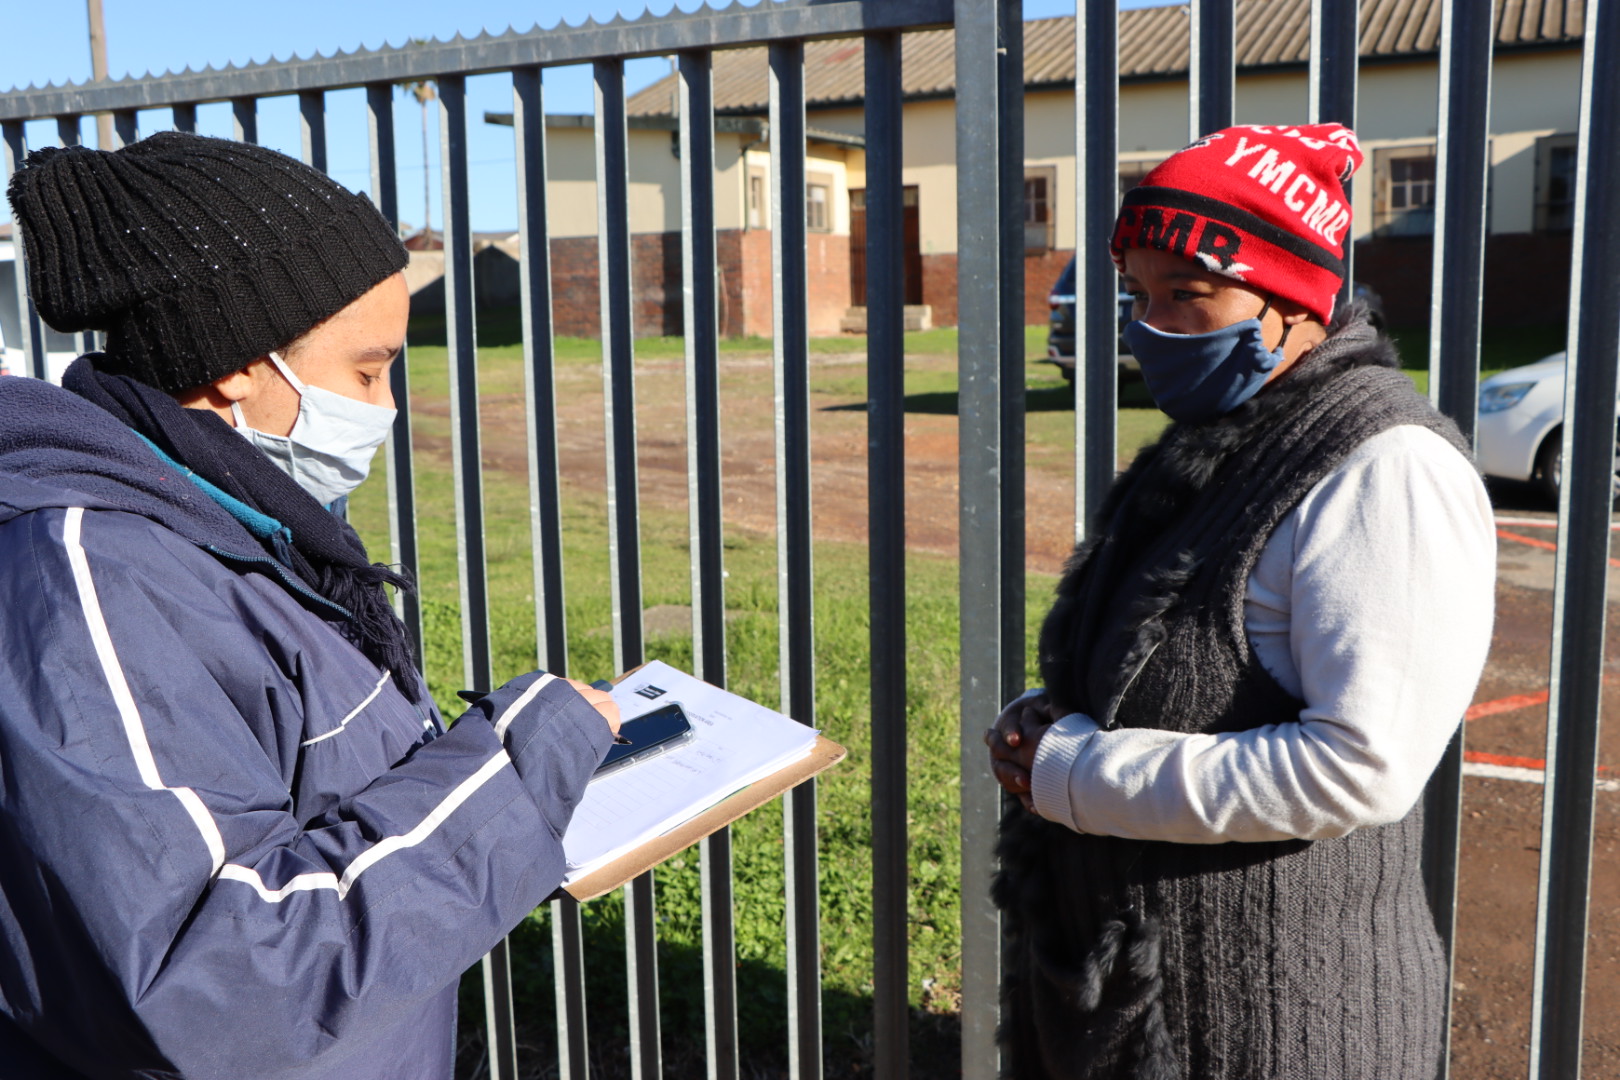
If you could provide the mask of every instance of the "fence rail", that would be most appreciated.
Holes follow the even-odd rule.
[[[815,723],[805,210],[806,41],[859,38],[864,46],[875,1073],[905,1076],[908,1062],[902,34],[952,26],[954,31],[960,321],[962,1075],[987,1080],[999,1072],[1000,920],[987,895],[1003,795],[992,781],[978,736],[1002,703],[1022,689],[1027,642],[1024,624],[1023,33],[1021,0],[797,0],[0,94],[0,133],[7,181],[27,153],[25,122],[56,121],[56,139],[78,143],[81,116],[110,112],[119,146],[136,139],[139,110],[168,109],[173,128],[193,131],[199,105],[228,102],[237,138],[259,139],[259,101],[296,95],[304,159],[327,168],[327,96],[331,91],[364,87],[371,155],[371,192],[390,221],[399,220],[393,99],[396,84],[429,78],[438,84],[445,245],[445,296],[464,679],[471,688],[493,682],[482,487],[465,83],[470,75],[510,73],[516,147],[528,474],[538,664],[568,669],[543,71],[551,66],[591,64],[593,91],[614,661],[622,671],[644,660],[625,60],[653,55],[677,58],[693,656],[698,675],[726,682],[713,52],[762,45],[768,50],[781,689],[784,709],[804,723]],[[1538,1078],[1579,1076],[1618,357],[1620,260],[1607,236],[1620,216],[1620,143],[1605,137],[1602,121],[1620,111],[1620,0],[1587,0],[1564,454],[1531,1074]],[[1116,0],[1077,0],[1076,13],[1076,266],[1081,369],[1076,378],[1075,536],[1115,476],[1117,387],[1114,270],[1098,238],[1108,235],[1118,199],[1119,30]],[[1492,11],[1474,0],[1444,0],[1431,384],[1436,403],[1472,436],[1479,371]],[[824,1040],[820,1003],[817,791],[812,781],[785,797],[789,1030],[792,1076],[820,1077]],[[740,1076],[731,841],[726,830],[704,841],[701,857],[707,1073],[716,1079]],[[655,879],[651,872],[625,888],[630,1055],[636,1077],[661,1076]],[[1232,122],[1235,107],[1235,0],[1191,0],[1189,129],[1194,135]],[[1355,123],[1359,13],[1357,1],[1310,0],[1309,110],[1312,120]],[[563,1077],[588,1075],[588,1034],[581,908],[570,899],[551,905],[559,1063]],[[1461,794],[1461,737],[1453,744],[1429,794],[1429,885],[1449,949],[1454,927]],[[391,559],[416,572],[419,555],[410,387],[403,362],[393,366],[400,415],[387,448]],[[491,1075],[517,1076],[510,956],[506,942],[484,959]],[[45,377],[45,334],[25,291],[22,244],[16,245],[23,346],[34,377]],[[404,598],[402,614],[420,648],[420,604]]]

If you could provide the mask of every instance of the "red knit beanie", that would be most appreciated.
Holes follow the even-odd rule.
[[[1116,266],[1123,272],[1123,252],[1132,247],[1170,251],[1267,294],[1297,302],[1324,322],[1329,321],[1345,276],[1344,257],[1351,219],[1350,199],[1343,188],[1364,159],[1353,132],[1337,123],[1283,127],[1257,126],[1232,127],[1206,136],[1163,161],[1124,197],[1110,246]]]

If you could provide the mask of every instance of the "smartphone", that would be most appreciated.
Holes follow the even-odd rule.
[[[610,746],[608,753],[593,775],[593,780],[656,757],[690,741],[693,736],[693,728],[679,703],[672,702],[621,724],[618,742]]]

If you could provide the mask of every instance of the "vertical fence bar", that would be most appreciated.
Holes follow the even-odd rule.
[[[904,398],[904,225],[903,220],[901,35],[893,32],[868,36],[865,43],[866,223],[866,296],[868,344],[868,468],[872,764],[871,768],[874,986],[874,1072],[876,1076],[905,1077],[909,1058],[908,892],[909,878],[908,837]]]
[[[196,105],[193,103],[173,105],[171,110],[173,129],[181,132],[196,133]]]
[[[1023,549],[1009,550],[1009,506],[1022,505],[1022,446],[1008,423],[1013,408],[1022,406],[1022,266],[1009,275],[1008,266],[1022,262],[1021,183],[1009,184],[1021,164],[1021,129],[1011,130],[1022,104],[1019,4],[1005,0],[956,0],[956,153],[958,184],[958,242],[961,652],[962,672],[961,759],[963,994],[963,1078],[989,1080],[999,1074],[998,1025],[1001,952],[999,914],[989,897],[995,839],[1003,801],[989,770],[981,734],[1009,696],[1011,657],[1022,667],[1022,628],[1009,630],[1022,615],[1022,593],[1008,584],[1023,577]],[[1003,322],[1016,309],[1017,355],[1007,355],[1011,329]]]
[[[467,123],[465,76],[453,75],[439,78],[445,305],[450,398],[452,461],[454,475],[464,680],[471,689],[488,690],[493,685],[484,527],[469,194]],[[503,939],[482,961],[491,1080],[510,1080],[517,1075],[508,942]]]
[[[328,169],[326,113],[324,91],[302,91],[298,94],[300,117],[302,161],[325,174]]]
[[[555,351],[546,180],[547,158],[542,71],[537,65],[512,71],[520,244],[520,309],[522,317],[529,454],[530,507],[538,662],[551,672],[566,672],[568,665],[562,547],[560,468],[556,432]]]
[[[1235,97],[1235,0],[1191,0],[1189,84],[1191,95],[1189,114],[1191,141],[1205,134],[1233,125]]]
[[[1311,123],[1336,122],[1354,130],[1357,122],[1360,0],[1311,0],[1311,49],[1309,63],[1309,95],[1308,118]],[[1345,244],[1345,277],[1337,302],[1347,303],[1353,291],[1353,242]]]
[[[301,160],[324,174],[327,170],[327,155],[324,93],[320,91],[306,91],[298,94],[301,118]],[[402,356],[396,360],[396,366],[404,360]],[[343,515],[346,520],[346,508]]]
[[[233,124],[233,137],[238,141],[255,144],[259,142],[257,118],[257,99],[253,97],[238,97],[231,100]]]
[[[607,484],[615,662],[619,672],[636,666],[644,659],[633,361],[631,240],[629,229],[627,120],[622,59],[596,60],[594,67],[601,322],[607,458]],[[651,870],[625,886],[624,893],[632,1070],[637,1080],[653,1080],[662,1075],[653,876]]]
[[[1572,1080],[1580,1074],[1596,777],[1602,688],[1615,439],[1616,358],[1620,353],[1620,256],[1612,236],[1620,205],[1620,143],[1608,130],[1620,109],[1620,71],[1611,59],[1620,53],[1620,18],[1610,0],[1589,0],[1586,13],[1576,185],[1573,268],[1565,390],[1559,537],[1555,568],[1554,613],[1530,1057],[1531,1080]]]
[[[560,471],[556,432],[555,351],[546,183],[547,159],[542,71],[537,65],[512,71],[520,246],[520,301],[525,361],[525,389],[537,657],[541,667],[557,674],[568,670],[562,543]],[[561,1080],[584,1080],[589,1072],[581,905],[565,895],[551,903],[558,1061]]]
[[[116,110],[112,115],[111,136],[105,149],[115,150],[138,140],[137,114],[135,109]],[[104,349],[106,337],[105,332],[98,334],[99,346]],[[105,127],[98,127],[98,136],[105,131]]]
[[[136,109],[116,110],[113,115],[114,145],[109,149],[116,149],[138,140],[138,122]]]
[[[615,663],[621,671],[640,664],[644,657],[633,370],[631,241],[629,228],[627,123],[622,59],[596,61],[594,67],[602,351],[607,433],[607,474]]]
[[[1000,460],[1001,534],[1002,697],[1004,701],[1023,692],[1025,680],[1025,386],[1026,355],[1025,314],[1026,242],[1025,238],[1024,161],[1023,0],[1002,0],[1000,14],[999,99],[1004,106],[998,118],[997,150],[1001,175],[999,215],[1002,239],[999,247],[1003,287],[1000,293],[1001,433],[1003,441]]]
[[[1356,121],[1360,0],[1311,0],[1311,49],[1309,63],[1309,93],[1308,116],[1311,123],[1335,122],[1354,129]]]
[[[589,1076],[588,1035],[585,990],[584,941],[581,904],[565,894],[552,902],[550,910],[554,964],[554,1005],[558,1028],[559,1080],[584,1080]]]
[[[809,435],[806,180],[806,134],[803,42],[774,42],[769,46],[772,238],[780,664],[782,709],[800,724],[815,725],[813,587]],[[822,1074],[816,785],[812,778],[784,796],[786,852],[790,1076],[795,1080],[819,1080]]]
[[[1453,0],[1445,6],[1441,37],[1437,194],[1438,200],[1433,250],[1430,352],[1430,396],[1437,408],[1455,420],[1468,442],[1473,442],[1476,427],[1488,169],[1493,19],[1490,7]]]
[[[44,328],[27,288],[27,264],[23,230],[20,222],[13,222],[13,264],[16,299],[21,324],[22,344],[28,376],[38,379],[46,379],[46,348]],[[28,152],[24,122],[7,120],[0,128],[0,136],[3,140],[3,179],[7,188],[14,173],[22,167]]]
[[[1104,242],[1111,233],[1118,205],[1118,0],[1079,0],[1076,27],[1076,164],[1075,343],[1077,368],[1074,384],[1076,394],[1075,537],[1084,540],[1091,519],[1114,480],[1117,456],[1118,362],[1118,275]]]
[[[79,115],[73,114],[57,117],[58,139],[64,147],[77,147],[82,145],[82,129]],[[74,340],[76,351],[82,355],[96,350],[96,332],[92,330],[85,330],[69,336]]]
[[[1439,99],[1438,202],[1431,277],[1430,392],[1434,405],[1456,422],[1471,445],[1476,427],[1487,191],[1493,19],[1490,5],[1452,2],[1444,9],[1440,50]],[[1425,791],[1424,873],[1431,906],[1448,959],[1448,972],[1441,1076],[1449,1075],[1451,988],[1455,961],[1456,908],[1463,785],[1463,727],[1459,725]]]
[[[397,414],[384,450],[387,462],[387,490],[391,561],[402,569],[413,582],[420,582],[414,483],[413,441],[410,425],[411,401],[407,349],[403,347],[390,369],[390,381]],[[397,145],[393,114],[393,84],[379,83],[366,86],[368,137],[370,145],[371,189],[378,209],[397,233],[399,225],[399,197],[396,159]],[[422,636],[422,608],[419,588],[396,592],[394,606],[404,622],[418,663],[424,656]]]
[[[714,129],[711,53],[682,53],[678,58],[680,145],[682,180],[682,268],[688,450],[688,488],[695,673],[711,684],[725,686],[726,668],[718,353],[718,269],[715,228]],[[731,833],[723,828],[702,841],[700,862],[704,947],[705,1035],[709,1080],[734,1080],[739,1074]]]

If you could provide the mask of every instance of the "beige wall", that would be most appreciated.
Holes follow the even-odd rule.
[[[955,109],[951,100],[913,102],[905,106],[902,131],[903,183],[917,186],[922,253],[926,255],[956,251]],[[811,126],[833,130],[861,132],[863,119],[860,109],[816,111],[810,117]],[[849,184],[853,189],[866,187],[865,153],[851,153],[849,161]]]
[[[594,130],[587,128],[560,127],[548,129],[548,218],[552,236],[559,238],[597,235]],[[632,233],[678,232],[681,226],[680,163],[672,152],[672,132],[632,129],[628,134],[629,168],[629,204]],[[747,173],[756,169],[770,179],[769,145],[755,145],[757,136],[720,133],[715,140],[715,221],[718,230],[738,229],[744,227]],[[846,150],[812,143],[807,164],[809,173],[830,175],[833,179],[832,232],[847,234],[849,226],[848,190],[852,185],[846,179]]]
[[[1538,137],[1574,130],[1577,120],[1580,55],[1577,49],[1507,56],[1493,66],[1491,229],[1496,232],[1520,232],[1532,229]],[[1438,63],[1429,61],[1363,67],[1357,130],[1369,160],[1353,182],[1357,239],[1369,232],[1374,202],[1374,154],[1380,148],[1433,143],[1437,122]],[[929,100],[905,105],[903,139],[905,184],[918,186],[922,253],[954,253],[957,247],[955,108],[952,100]],[[1056,246],[1068,250],[1075,246],[1074,102],[1072,92],[1048,91],[1027,95],[1025,119],[1026,163],[1055,169]],[[1186,82],[1127,83],[1120,92],[1120,147],[1122,160],[1157,160],[1189,141]],[[596,232],[593,131],[556,127],[549,131],[550,221],[554,237],[591,236]],[[680,229],[679,162],[671,152],[670,132],[633,130],[629,134],[632,232],[674,231]],[[1241,123],[1302,123],[1308,115],[1308,83],[1305,71],[1243,76],[1237,84],[1236,113]],[[743,151],[753,137],[725,133],[716,138],[716,227],[726,230],[745,225],[746,178],[751,170],[769,177],[769,146]],[[865,187],[865,153],[812,142],[807,170],[834,177],[832,232],[849,232],[848,189]],[[810,126],[859,135],[865,122],[860,108],[810,111]]]
[[[1493,65],[1491,227],[1493,232],[1524,232],[1533,227],[1537,138],[1575,130],[1581,55],[1578,50],[1509,55]],[[1373,153],[1381,148],[1433,143],[1438,121],[1438,63],[1374,64],[1361,70],[1358,134],[1369,159],[1353,183],[1357,239],[1370,232],[1375,190]],[[905,106],[904,171],[906,184],[918,184],[924,254],[956,251],[954,102],[919,101]],[[1057,247],[1075,247],[1074,100],[1071,92],[1051,91],[1028,94],[1025,115],[1026,164],[1056,169]],[[1186,82],[1127,83],[1121,90],[1119,146],[1122,160],[1156,161],[1190,141]],[[1307,120],[1309,84],[1305,71],[1245,76],[1238,81],[1235,106],[1239,123],[1303,123]],[[860,131],[858,109],[813,114],[813,125]],[[864,186],[864,172],[851,175],[851,186]]]
[[[552,236],[559,238],[597,235],[594,131],[589,128],[550,128],[547,133],[548,221]],[[679,163],[670,152],[669,132],[631,130],[628,137],[629,206],[633,233],[678,229],[680,225]]]

